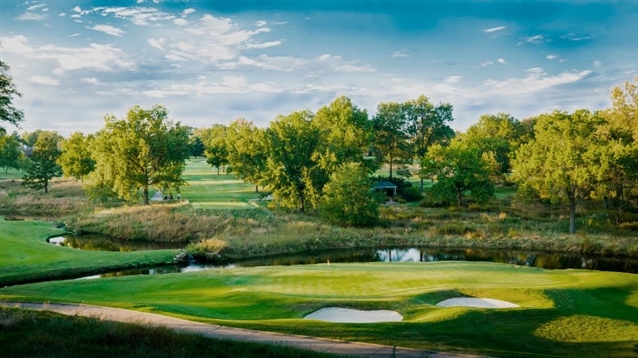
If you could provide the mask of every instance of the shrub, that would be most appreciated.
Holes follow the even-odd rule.
[[[330,180],[324,187],[323,192],[323,196],[320,205],[321,214],[327,219],[333,222],[340,224],[359,226],[369,226],[378,222],[379,214],[377,199],[375,193],[371,191],[371,183],[368,177],[366,170],[356,163],[347,163],[339,167],[336,172],[331,175]]]
[[[423,196],[420,191],[420,189],[414,186],[410,186],[410,187],[405,188],[401,196],[405,201],[410,202],[416,202],[420,201],[423,197]]]

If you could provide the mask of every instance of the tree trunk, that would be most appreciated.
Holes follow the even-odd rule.
[[[149,205],[149,194],[148,185],[145,185],[143,190],[144,204],[145,205]]]
[[[220,166],[217,166],[217,174],[220,175]]]
[[[572,235],[575,233],[575,220],[576,202],[575,198],[570,198],[569,201],[570,213],[569,234]]]
[[[44,187],[45,193],[48,193],[48,180],[46,177],[44,180]]]
[[[460,207],[462,206],[462,192],[460,188],[457,188],[457,194],[456,192],[457,202],[457,206]]]
[[[423,193],[424,191],[424,179],[422,178],[420,178],[420,192]]]
[[[258,193],[259,193],[259,187],[257,184],[255,187],[255,192]]]
[[[389,170],[389,178],[390,182],[392,180],[393,172],[393,159],[392,155],[390,155],[389,166],[390,164]]]

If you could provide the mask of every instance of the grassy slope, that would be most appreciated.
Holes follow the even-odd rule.
[[[162,327],[153,327],[102,321],[97,317],[70,317],[49,312],[45,312],[0,308],[0,357],[62,357],[67,358],[76,357],[83,358],[89,356],[93,358],[104,357],[142,357],[146,358],[157,357],[245,357],[249,358],[286,357],[334,357],[332,355],[269,344],[262,344],[238,342],[205,338],[194,334],[177,333]]]
[[[147,311],[160,312],[208,322],[267,330],[430,349],[451,350],[468,350],[496,356],[627,356],[638,337],[638,275],[589,271],[553,271],[484,263],[407,263],[393,264],[373,263],[246,268],[150,277],[129,277],[84,281],[53,282],[11,287],[0,290],[0,298],[11,300],[72,301],[132,308]],[[333,324],[315,321],[300,321],[304,315],[319,308],[333,305],[370,309],[395,309],[406,318],[402,323],[364,324]],[[434,305],[443,299],[457,296],[486,297],[507,300],[522,305],[519,309],[489,310],[457,308],[439,308]]]
[[[187,161],[187,168],[182,178],[187,181],[190,185],[181,189],[183,199],[187,199],[196,208],[216,209],[237,208],[251,208],[254,207],[247,202],[251,199],[258,199],[259,195],[254,190],[254,186],[237,179],[234,174],[225,174],[217,175],[217,170],[209,166],[204,158],[199,159],[195,158]]]
[[[111,269],[171,262],[173,250],[127,252],[110,252],[82,251],[48,244],[45,238],[63,233],[61,229],[54,228],[51,223],[40,221],[8,221],[0,220],[0,273],[0,286],[13,283],[38,279],[67,276],[71,274],[94,272]]]

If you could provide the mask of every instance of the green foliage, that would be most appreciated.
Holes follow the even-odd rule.
[[[52,178],[61,176],[62,172],[57,162],[61,152],[58,148],[58,138],[61,138],[55,132],[43,131],[39,135],[36,142],[33,147],[33,152],[30,159],[27,163],[25,173],[23,177],[23,185],[37,190],[42,189],[47,193],[49,186],[49,182]]]
[[[207,159],[207,163],[216,168],[219,176],[221,166],[228,164],[228,147],[226,139],[227,133],[227,127],[220,124],[214,124],[208,131],[207,138],[208,136],[208,141],[204,142],[205,152],[204,152]]]
[[[4,135],[0,134],[0,168],[4,168],[6,173],[10,169],[20,169],[22,160],[24,156],[20,148],[20,143],[16,136],[12,135]]]
[[[480,149],[470,145],[459,139],[455,139],[447,148],[438,144],[433,146],[423,160],[424,174],[437,180],[432,187],[425,191],[429,201],[446,202],[456,202],[457,206],[462,206],[462,199],[464,195],[468,195],[480,203],[484,203],[494,196],[494,186],[490,179],[490,171],[488,163],[482,158]]]
[[[372,118],[373,126],[375,132],[374,147],[377,158],[380,162],[389,164],[390,171],[389,178],[393,179],[393,169],[396,162],[400,163],[412,157],[410,150],[409,135],[406,129],[407,121],[402,104],[394,102],[378,104],[376,115]]]
[[[369,226],[373,225],[378,221],[379,215],[377,199],[375,194],[371,189],[371,182],[368,176],[367,170],[357,163],[347,163],[340,166],[330,177],[330,181],[325,185],[320,205],[320,209],[323,216],[330,221],[340,224],[358,226]]]
[[[65,176],[75,178],[81,180],[87,175],[92,172],[95,166],[95,162],[91,156],[91,152],[90,147],[94,137],[91,135],[85,137],[82,132],[75,132],[67,139],[62,141],[60,145],[62,152],[61,156],[58,158],[58,162]]]
[[[204,156],[205,148],[205,146],[201,138],[197,136],[193,135],[191,135],[189,143],[189,152],[190,156],[197,157]]]
[[[571,114],[559,111],[539,116],[535,128],[535,138],[519,148],[513,161],[514,177],[520,184],[534,190],[543,198],[549,199],[556,204],[567,201],[570,209],[570,234],[575,233],[575,212],[577,207],[593,193],[597,180],[597,170],[600,166],[599,161],[601,146],[600,138],[596,134],[597,129],[603,122],[601,118],[586,110],[579,110]]]
[[[228,150],[228,160],[233,172],[242,180],[253,183],[257,185],[263,181],[266,164],[267,154],[265,148],[265,131],[258,128],[251,122],[244,119],[239,119],[232,122],[227,129],[226,146]]]
[[[0,121],[9,123],[17,126],[23,119],[24,114],[22,110],[15,108],[13,104],[14,96],[20,97],[21,93],[15,87],[12,77],[8,74],[9,66],[1,60],[0,63]],[[0,129],[4,129],[1,125]]]
[[[118,120],[113,116],[105,116],[105,126],[96,136],[93,157],[96,162],[95,175],[92,175],[93,185],[110,187],[121,199],[132,200],[138,197],[138,193],[142,189],[144,204],[149,204],[149,187],[153,186],[165,192],[172,190],[179,192],[179,187],[185,185],[185,181],[181,177],[189,154],[188,149],[189,132],[188,128],[168,120],[168,113],[164,107],[157,105],[148,111],[136,106],[128,111],[126,119]]]
[[[406,188],[402,191],[401,196],[405,201],[410,202],[416,202],[420,201],[423,197],[422,193],[421,193],[420,189],[414,186],[411,186]]]

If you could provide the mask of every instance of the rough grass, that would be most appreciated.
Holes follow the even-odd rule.
[[[110,358],[115,357],[235,357],[261,358],[266,357],[334,357],[333,355],[270,344],[249,343],[205,338],[199,335],[173,332],[169,328],[104,321],[97,317],[70,317],[48,312],[41,312],[11,308],[0,308],[0,357],[100,357]]]
[[[427,349],[459,351],[506,357],[517,356],[627,357],[638,338],[638,276],[620,273],[572,270],[547,270],[486,263],[449,263],[390,263],[344,264],[222,269],[185,274],[53,282],[11,287],[0,290],[0,297],[7,300],[56,301],[84,302],[156,312],[213,323],[264,330]],[[404,322],[371,324],[335,324],[301,319],[307,314],[326,305],[365,309],[394,309],[404,316]],[[520,308],[500,310],[437,307],[436,303],[444,299],[458,296],[494,298],[520,304]]]

